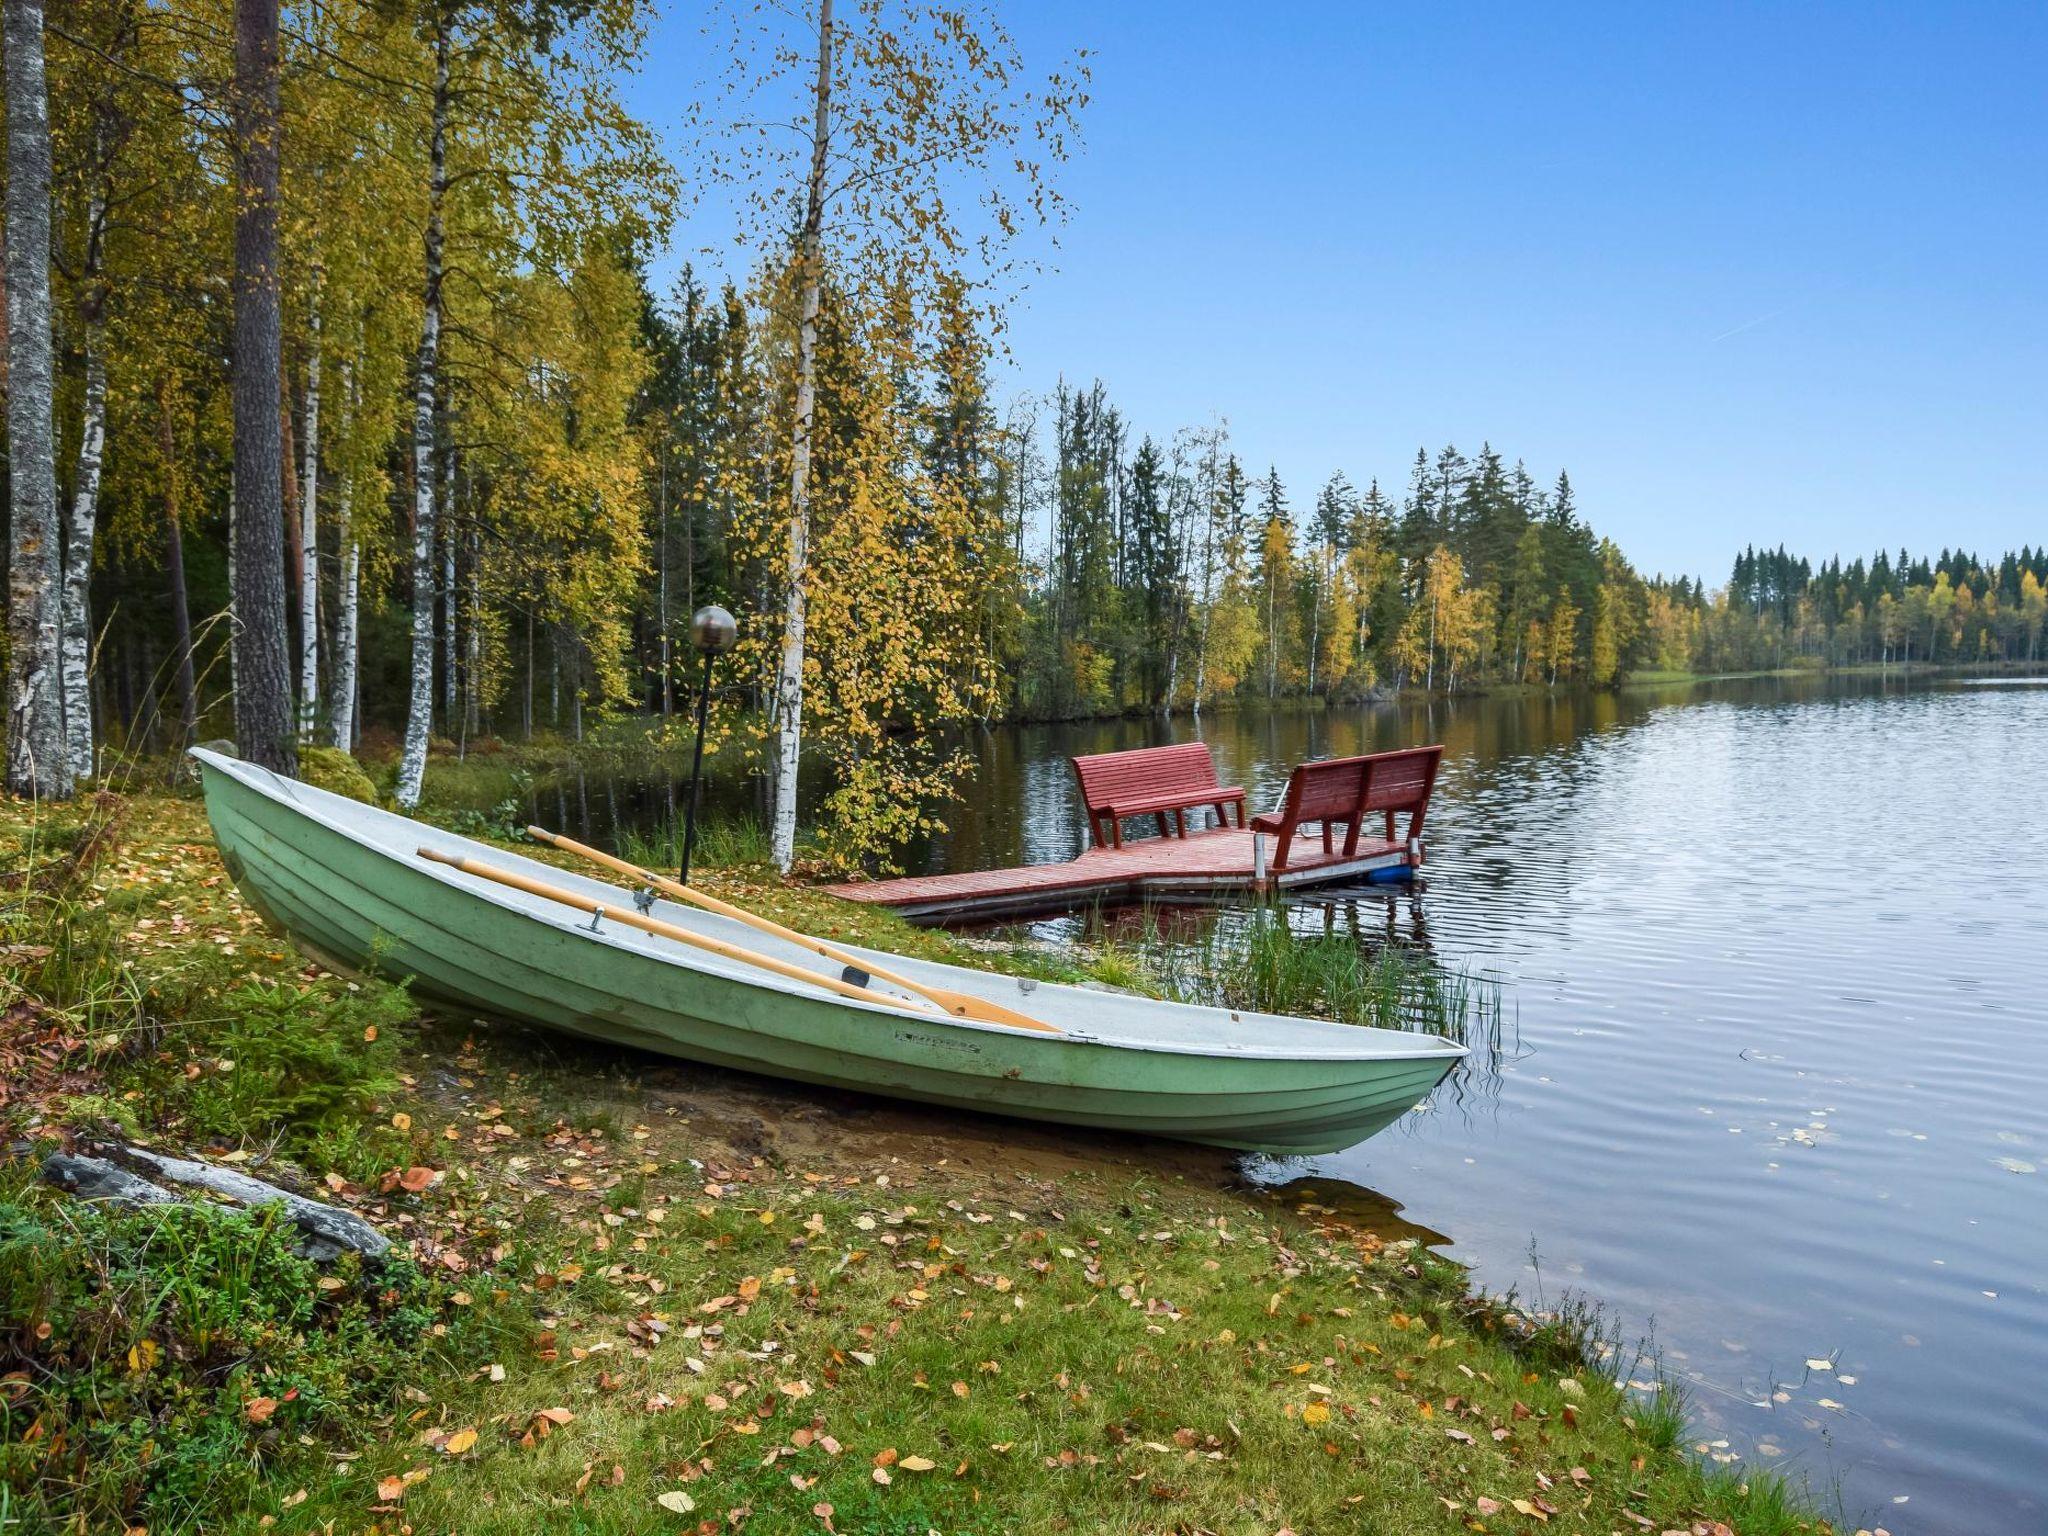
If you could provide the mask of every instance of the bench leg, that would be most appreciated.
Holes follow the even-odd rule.
[[[1267,880],[1266,860],[1263,834],[1254,831],[1254,870],[1255,884],[1258,889],[1263,890]]]

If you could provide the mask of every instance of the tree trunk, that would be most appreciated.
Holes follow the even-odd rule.
[[[442,618],[442,717],[447,735],[456,734],[458,713],[458,642],[457,531],[455,513],[455,454],[448,432],[444,403],[441,422],[442,453],[439,504],[440,517],[441,563],[440,593]]]
[[[74,782],[92,778],[94,770],[94,737],[90,677],[92,635],[90,597],[97,508],[102,478],[106,413],[106,382],[102,329],[96,315],[88,317],[84,335],[85,388],[81,433],[73,490],[65,529],[61,615],[61,665],[67,751]]]
[[[465,632],[463,708],[465,742],[479,733],[481,721],[478,682],[481,666],[481,632],[477,621],[482,605],[480,586],[480,535],[473,526],[469,538],[468,595],[469,624]]]
[[[174,429],[171,416],[168,377],[160,376],[157,382],[158,438],[162,477],[166,562],[173,629],[173,661],[178,691],[180,731],[175,750],[182,752],[194,742],[198,718],[187,585],[183,557],[182,521],[176,469]]]
[[[235,717],[238,752],[247,760],[288,774],[296,770],[285,586],[280,305],[278,257],[280,135],[278,0],[236,0],[233,129],[238,175],[234,262],[233,437],[236,559],[233,644],[236,661]]]
[[[822,223],[830,128],[832,0],[821,0],[812,154],[800,244],[801,305],[788,541],[788,582],[783,643],[778,673],[775,714],[778,742],[771,851],[778,868],[786,873],[793,859],[796,822],[805,632],[810,460],[815,399],[815,361],[822,272]]]
[[[412,809],[420,798],[432,721],[435,601],[434,565],[436,522],[434,432],[442,299],[443,213],[446,191],[446,137],[449,102],[450,52],[446,14],[437,14],[435,33],[435,80],[431,120],[429,209],[425,238],[425,272],[422,328],[416,363],[413,436],[414,522],[412,545],[413,607],[410,698],[396,797],[401,808]]]
[[[299,739],[311,741],[318,713],[319,595],[317,508],[321,390],[321,272],[315,267],[309,301],[309,345],[304,412],[303,468],[301,477],[300,578],[300,620]]]
[[[74,789],[65,737],[59,647],[62,608],[59,519],[56,487],[49,261],[51,156],[43,47],[43,7],[39,0],[4,0],[4,84],[7,132],[6,247],[10,528],[8,615],[7,788],[16,795],[66,799]]]
[[[670,623],[668,609],[668,512],[666,494],[667,443],[665,438],[658,468],[658,589],[657,612],[658,643],[657,648],[660,677],[659,701],[663,722],[671,721],[673,713],[672,667],[670,645]]]
[[[345,456],[337,488],[337,548],[340,560],[337,583],[335,643],[331,660],[330,744],[345,751],[353,749],[359,647],[358,630],[360,570],[360,547],[354,536],[352,522],[353,477]],[[346,445],[354,418],[356,381],[349,359],[343,358],[342,437]]]

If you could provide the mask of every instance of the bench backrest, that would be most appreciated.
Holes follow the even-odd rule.
[[[1369,757],[1351,757],[1307,762],[1296,767],[1290,777],[1282,810],[1283,815],[1297,822],[1349,819],[1357,813],[1365,794]]]
[[[1375,754],[1360,761],[1370,765],[1368,789],[1361,811],[1421,810],[1427,808],[1443,751],[1441,744]]]
[[[1084,803],[1090,812],[1124,801],[1221,787],[1208,747],[1199,741],[1074,757],[1073,762]]]
[[[1280,809],[1279,843],[1272,867],[1276,872],[1287,868],[1291,842],[1298,825],[1322,822],[1325,850],[1330,848],[1330,827],[1339,824],[1345,826],[1344,855],[1355,855],[1360,843],[1363,823],[1368,813],[1383,813],[1385,840],[1394,841],[1396,812],[1409,812],[1407,836],[1411,841],[1420,835],[1443,749],[1436,745],[1304,763],[1293,769]]]

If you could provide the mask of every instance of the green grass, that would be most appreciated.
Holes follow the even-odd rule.
[[[770,833],[758,817],[707,819],[698,824],[692,850],[692,870],[764,868],[772,863]],[[673,869],[678,864],[685,831],[680,825],[654,831],[628,830],[618,837],[616,855],[642,866],[657,869]]]
[[[1457,1267],[1323,1211],[1231,1188],[1223,1159],[1142,1143],[1111,1145],[926,1111],[885,1111],[497,1027],[419,1018],[402,990],[325,975],[266,933],[231,891],[191,799],[151,795],[111,837],[68,809],[40,819],[0,805],[0,869],[31,877],[0,892],[0,1044],[17,1054],[0,1132],[45,1149],[108,1123],[169,1148],[240,1154],[263,1177],[303,1181],[370,1216],[399,1242],[393,1269],[371,1280],[295,1260],[265,1217],[207,1210],[106,1217],[33,1184],[26,1159],[0,1170],[0,1500],[31,1529],[582,1531],[816,1531],[859,1532],[1412,1532],[1559,1528],[1661,1530],[1719,1517],[1749,1536],[1822,1529],[1781,1484],[1711,1474],[1684,1454],[1679,1400],[1617,1389],[1588,1314],[1475,1299]],[[1352,953],[1269,926],[1243,950],[1183,953],[1177,980],[1129,946],[1080,956],[979,949],[781,881],[747,859],[706,870],[709,889],[829,937],[928,955],[1441,1029],[1500,1014],[1482,985]],[[394,1182],[410,1166],[435,1175],[417,1195]]]

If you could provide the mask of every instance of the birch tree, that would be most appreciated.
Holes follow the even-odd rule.
[[[302,456],[300,571],[300,600],[299,735],[302,742],[311,740],[318,712],[319,690],[319,596],[320,585],[317,527],[322,360],[320,306],[322,273],[315,265],[308,300],[309,351],[307,359]]]
[[[1024,62],[1002,24],[985,9],[903,0],[853,0],[847,20],[835,20],[833,0],[802,10],[803,32],[786,34],[758,8],[733,11],[734,62],[714,105],[694,113],[701,162],[708,180],[741,189],[753,236],[777,273],[787,268],[796,300],[794,407],[789,423],[788,503],[781,579],[782,625],[772,693],[775,736],[771,849],[783,870],[793,861],[805,694],[811,670],[806,662],[819,309],[829,274],[852,303],[864,302],[895,286],[917,307],[969,265],[993,312],[1001,305],[999,287],[1020,275],[1011,242],[1023,220],[1056,221],[1065,209],[1047,169],[1064,158],[1084,96],[1085,62],[1034,87],[1016,86]],[[788,100],[794,132],[756,118],[755,101]]]
[[[424,266],[421,328],[415,364],[411,453],[413,479],[411,681],[403,748],[395,794],[401,808],[415,807],[421,794],[432,722],[436,515],[434,448],[441,329],[451,49],[449,7],[436,4],[432,13],[433,78],[429,131],[428,210],[423,238]]]
[[[61,619],[60,531],[56,490],[50,272],[51,144],[45,76],[43,8],[39,0],[4,0],[4,84],[7,134],[6,245],[10,548],[8,601],[7,788],[16,795],[62,799],[72,794],[71,762],[65,737],[59,646]]]

